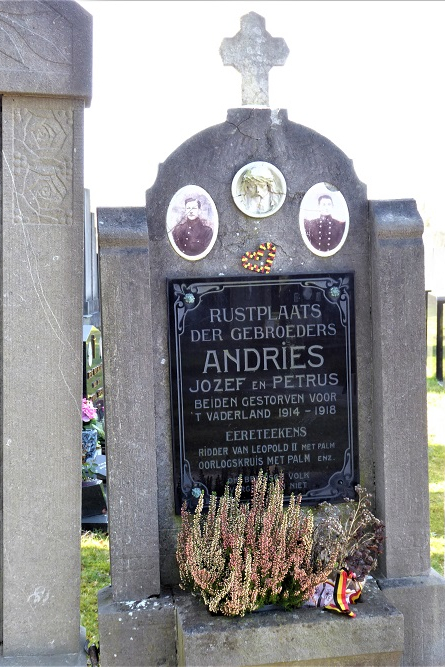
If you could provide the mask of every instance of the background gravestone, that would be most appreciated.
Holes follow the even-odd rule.
[[[84,325],[91,325],[100,328],[100,307],[99,288],[98,269],[97,246],[97,228],[95,215],[91,213],[90,206],[90,195],[89,190],[85,190],[85,211],[84,248],[85,261],[84,262],[84,302],[83,321]]]
[[[443,579],[430,569],[426,414],[424,278],[422,235],[423,225],[414,201],[368,202],[365,185],[356,177],[351,160],[325,137],[288,119],[286,111],[267,108],[267,72],[271,65],[267,34],[263,18],[253,13],[241,20],[241,34],[222,43],[223,62],[237,66],[243,74],[243,107],[228,110],[227,120],[188,139],[160,166],[157,180],[147,193],[145,209],[98,209],[102,295],[110,293],[102,311],[106,401],[112,401],[112,417],[107,406],[107,433],[118,433],[132,391],[124,370],[130,352],[122,334],[131,326],[136,341],[153,341],[142,366],[144,385],[138,377],[137,390],[142,386],[149,405],[140,433],[147,428],[153,438],[143,445],[151,458],[156,451],[159,549],[157,553],[154,517],[144,569],[152,575],[159,567],[159,584],[154,577],[144,583],[145,597],[160,595],[156,612],[153,599],[136,606],[125,598],[125,584],[132,581],[133,573],[120,570],[110,590],[101,592],[99,610],[102,655],[106,664],[122,665],[128,650],[135,656],[151,651],[152,661],[169,664],[177,642],[179,664],[267,664],[273,659],[262,653],[253,630],[275,647],[273,662],[293,662],[317,659],[322,664],[357,664],[399,664],[402,650],[405,665],[442,665],[445,645],[442,625],[445,598]],[[378,613],[369,613],[359,634],[364,641],[324,645],[323,655],[305,652],[303,639],[289,647],[286,627],[275,619],[223,621],[202,615],[190,600],[173,592],[178,581],[175,553],[179,520],[175,512],[176,487],[172,444],[178,420],[170,414],[173,408],[170,364],[178,364],[166,286],[182,296],[182,308],[196,306],[196,284],[250,278],[261,286],[271,277],[354,275],[357,424],[360,482],[374,494],[377,514],[387,525],[387,540],[378,580],[386,598],[375,588]],[[315,187],[341,194],[346,202],[349,226],[334,249],[328,246],[328,239],[306,238],[301,215],[308,193]],[[110,498],[110,514],[122,527],[110,542],[112,561],[123,558],[127,550],[143,553],[139,531],[126,531],[120,506],[127,481],[119,475],[118,466],[130,467],[139,459],[137,447],[123,447],[116,438],[109,474],[114,474],[120,491]],[[241,200],[237,175],[260,162],[278,175],[280,201],[270,214],[259,206],[255,215]],[[187,194],[199,201],[213,221],[213,235],[202,252],[186,247],[192,238],[185,220],[184,236],[174,235],[174,221],[182,204],[186,208]],[[308,615],[289,620],[294,637],[297,623],[304,620],[309,647],[318,645],[321,636],[341,636],[340,619],[329,619],[329,626],[310,624]],[[133,292],[133,265],[140,285],[146,285],[137,308],[122,313],[126,295]],[[245,71],[245,38],[261,67]],[[200,363],[200,340],[189,340],[190,364]],[[138,510],[145,519],[153,508],[154,485]],[[274,258],[267,272],[257,251],[273,247]],[[147,647],[147,636],[154,624],[158,633],[163,626],[162,642]],[[276,64],[282,64],[287,50],[280,39]],[[391,641],[382,646],[382,628],[391,629]],[[136,628],[140,637],[131,645],[128,639]],[[116,298],[123,283],[125,288],[120,304]],[[149,238],[143,240],[145,213]],[[172,631],[176,606],[177,636]]]
[[[22,665],[85,664],[85,655],[80,635],[80,542],[82,343],[83,247],[84,198],[83,177],[83,113],[91,98],[92,23],[90,15],[74,2],[1,2],[0,7],[0,49],[2,174],[1,191],[3,237],[1,255],[3,298],[1,313],[2,347],[2,540],[3,566],[1,571],[2,603],[0,618],[2,649],[0,664]]]

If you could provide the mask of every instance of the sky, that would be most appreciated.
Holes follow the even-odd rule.
[[[145,206],[145,194],[156,178],[158,167],[184,141],[208,127],[224,122],[229,108],[241,107],[241,75],[232,67],[224,66],[219,51],[221,41],[238,33],[241,17],[253,10],[265,18],[266,30],[274,37],[283,37],[290,51],[284,66],[274,67],[269,74],[269,107],[287,109],[289,119],[325,135],[353,161],[357,177],[368,186],[368,199],[415,199],[423,216],[445,229],[442,213],[445,144],[444,47],[445,2],[425,0],[258,0],[254,1],[82,0],[77,2],[93,16],[93,94],[91,106],[85,110],[85,186],[90,192],[92,211],[97,207]]]

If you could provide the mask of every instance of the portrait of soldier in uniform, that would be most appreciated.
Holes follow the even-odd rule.
[[[336,253],[344,243],[349,227],[349,218],[346,203],[342,194],[334,187],[329,184],[319,183],[308,191],[302,201],[300,215],[300,229],[305,243],[312,252],[321,256],[328,256]]]
[[[216,239],[217,225],[217,214],[215,205],[208,194],[197,186],[186,186],[178,191],[171,201],[167,215],[167,228],[169,239],[177,253],[187,259],[194,260],[203,258],[211,249]]]

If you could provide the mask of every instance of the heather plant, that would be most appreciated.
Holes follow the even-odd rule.
[[[200,497],[194,514],[189,513],[184,505],[181,512],[182,522],[177,545],[177,557],[181,587],[200,597],[210,612],[239,617],[268,604],[275,604],[290,609],[301,606],[313,593],[316,586],[326,580],[338,561],[340,551],[339,528],[335,518],[329,519],[321,530],[315,525],[313,512],[301,510],[301,496],[291,496],[288,506],[284,508],[284,485],[282,475],[276,479],[270,478],[261,471],[252,486],[250,503],[241,503],[242,479],[241,475],[232,496],[228,484],[219,502],[215,494],[211,496],[208,512],[204,512],[204,498]]]

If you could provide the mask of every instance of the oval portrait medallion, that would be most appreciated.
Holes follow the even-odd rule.
[[[301,205],[299,219],[300,230],[305,245],[315,254],[321,256],[329,256],[338,252],[345,242],[349,229],[349,213],[345,199],[340,191],[333,185],[321,182],[311,187],[304,196]]]
[[[218,215],[216,207],[210,195],[202,188],[196,185],[188,185],[179,189],[171,199],[167,212],[166,221],[166,227],[169,240],[176,252],[185,259],[194,261],[204,258],[211,250],[216,240],[218,232]]]

